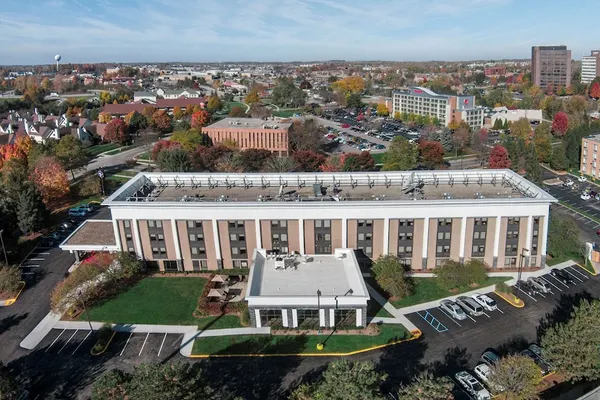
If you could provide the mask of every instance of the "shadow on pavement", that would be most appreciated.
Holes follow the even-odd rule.
[[[388,374],[388,378],[383,386],[384,392],[397,391],[401,383],[408,384],[414,375],[416,375],[423,370],[422,360],[427,349],[427,343],[421,338],[397,345],[387,347],[383,349],[377,366],[378,370],[382,371]]]
[[[29,313],[23,313],[21,314],[13,314],[7,317],[2,319],[0,322],[0,334],[1,334],[7,331],[12,327],[19,324],[19,323],[27,317]]]
[[[578,307],[582,300],[592,300],[593,296],[587,291],[583,291],[572,295],[568,294],[561,295],[559,300],[553,311],[540,320],[540,323],[537,329],[538,342],[549,328],[557,324],[566,322],[570,317],[573,310]]]

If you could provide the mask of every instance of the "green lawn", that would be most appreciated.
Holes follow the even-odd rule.
[[[413,278],[415,282],[415,293],[412,295],[396,301],[390,302],[397,308],[401,308],[431,301],[477,289],[477,287],[467,286],[461,287],[457,290],[452,292],[439,287],[436,282],[436,278]],[[486,287],[497,283],[504,282],[511,279],[510,277],[489,277],[480,287]]]
[[[109,151],[106,152],[106,155],[113,155],[118,154],[124,151],[131,149],[133,146],[131,145],[129,146],[127,146],[119,147],[113,150]]]
[[[375,162],[375,164],[383,164],[385,152],[381,152],[383,153],[373,153],[371,154]]]
[[[121,146],[118,144],[112,143],[108,143],[106,144],[101,144],[92,146],[86,149],[86,153],[91,157],[96,156],[102,153],[113,150],[117,149]]]
[[[90,318],[94,321],[129,324],[197,325],[201,328],[215,329],[219,328],[240,327],[239,317],[230,315],[221,317],[194,318],[193,314],[199,297],[207,281],[205,278],[191,277],[150,277],[143,279],[128,290],[105,302],[89,309]],[[85,320],[85,315],[81,314],[79,320]],[[214,321],[213,325],[209,324]]]
[[[286,118],[292,117],[295,114],[301,112],[301,109],[280,109],[280,111],[272,111],[272,115],[277,117]]]
[[[140,160],[144,160],[148,161],[151,160],[151,157],[149,152],[147,152],[140,154],[137,158]]]
[[[317,353],[316,344],[325,342],[323,353],[346,353],[379,345],[386,344],[411,337],[409,333],[403,325],[384,324],[379,326],[380,332],[378,336],[356,335],[318,335],[301,335],[295,336],[289,335],[247,335],[220,337],[208,337],[195,340],[192,354],[205,355],[227,354],[231,355],[256,354],[296,354]]]

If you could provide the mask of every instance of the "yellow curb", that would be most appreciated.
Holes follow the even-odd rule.
[[[116,333],[116,331],[113,331],[113,333],[106,345],[102,351],[98,353],[93,353],[93,346],[92,349],[90,351],[91,354],[95,356],[98,356],[102,354],[106,351],[114,337]],[[95,345],[94,346],[95,348]]]
[[[574,264],[578,266],[582,269],[589,274],[593,276],[597,276],[599,274],[596,272],[592,272],[578,263],[576,263]]]
[[[23,281],[21,281],[21,287],[18,292],[17,295],[13,298],[5,300],[1,302],[0,303],[0,307],[3,306],[9,306],[15,303],[18,298],[23,290],[24,290],[26,283]]]
[[[328,357],[333,357],[350,356],[374,350],[398,344],[415,340],[421,337],[422,333],[418,328],[417,330],[411,331],[412,337],[405,339],[354,351],[346,353],[309,353],[287,354],[218,354],[214,355],[204,354],[193,354],[187,357],[189,358],[220,358],[243,357]]]
[[[515,297],[518,301],[516,303],[511,301],[510,299],[506,297],[502,294],[496,291],[493,292],[500,297],[508,303],[513,306],[517,308],[523,308],[525,304],[523,301],[515,296]]]

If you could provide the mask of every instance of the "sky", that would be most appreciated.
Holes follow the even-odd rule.
[[[51,64],[55,54],[61,54],[64,63],[127,62],[323,61],[336,59],[351,60],[421,61],[430,60],[470,60],[516,58],[530,58],[532,45],[567,45],[573,52],[573,58],[578,59],[592,49],[600,48],[600,36],[594,33],[594,17],[600,9],[599,0],[577,0],[573,2],[553,0],[169,0],[3,0],[0,15],[0,64]]]

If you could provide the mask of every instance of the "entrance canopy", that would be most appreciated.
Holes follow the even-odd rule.
[[[63,250],[72,251],[119,251],[116,241],[114,228],[112,220],[86,220],[58,246]]]

